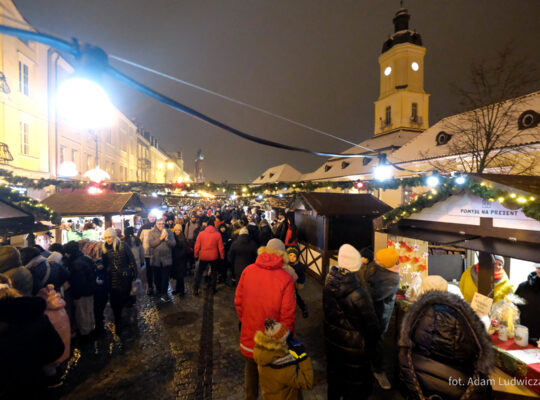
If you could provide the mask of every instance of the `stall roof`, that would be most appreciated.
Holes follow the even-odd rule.
[[[144,206],[136,193],[105,193],[97,195],[90,195],[86,193],[55,193],[41,202],[62,216],[72,216],[118,214],[134,213],[140,211]]]
[[[522,191],[530,193],[536,195],[540,196],[540,176],[514,175],[492,174],[470,174],[470,175],[490,181],[516,189]]]
[[[38,223],[35,223],[34,217],[29,213],[17,207],[10,203],[0,200],[0,235],[11,236],[34,232],[42,232],[51,229],[51,227]]]
[[[305,203],[308,207],[319,215],[330,216],[342,216],[346,215],[355,216],[369,216],[376,217],[393,209],[385,203],[379,200],[370,194],[345,194],[337,193],[303,192],[299,194],[299,199]]]

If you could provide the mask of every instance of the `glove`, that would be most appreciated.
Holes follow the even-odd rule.
[[[304,346],[297,340],[293,338],[291,338],[287,340],[289,347],[289,353],[294,357],[299,360],[302,360],[308,357]]]

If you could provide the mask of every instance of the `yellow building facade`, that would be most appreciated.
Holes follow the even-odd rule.
[[[13,160],[4,162],[1,167],[11,171],[16,175],[34,178],[51,177],[82,179],[86,171],[98,167],[110,174],[111,180],[116,182],[139,181],[158,183],[172,183],[181,178],[186,181],[191,180],[183,169],[183,161],[159,148],[159,142],[115,108],[113,123],[106,128],[96,130],[76,129],[67,124],[56,110],[55,92],[59,84],[74,72],[72,66],[53,49],[33,42],[26,42],[12,36],[0,35],[0,143],[6,144]],[[20,14],[11,0],[0,0],[0,23],[33,31]]]

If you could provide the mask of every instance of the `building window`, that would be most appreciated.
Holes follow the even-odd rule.
[[[417,103],[412,103],[411,112],[411,121],[413,122],[417,122],[418,120],[417,107]]]
[[[387,106],[385,110],[385,123],[386,125],[390,125],[391,123],[391,106]]]
[[[21,145],[21,154],[26,155],[30,155],[30,137],[29,124],[25,122],[20,122]]]
[[[91,170],[93,167],[93,160],[92,162],[93,157],[89,154],[87,154],[87,162],[86,164],[87,170]]]
[[[71,154],[71,161],[75,163],[76,164],[78,164],[78,150],[74,149],[72,149]]]
[[[60,149],[59,155],[60,160],[59,160],[61,165],[64,161],[66,161],[66,153],[67,149],[66,146],[62,146],[61,144]]]
[[[29,69],[28,65],[21,61],[19,61],[19,92],[23,94],[28,96],[29,94]]]

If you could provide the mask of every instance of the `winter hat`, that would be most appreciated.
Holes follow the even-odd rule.
[[[359,270],[361,265],[361,258],[360,254],[352,245],[348,244],[343,244],[340,248],[338,254],[338,263],[339,267],[347,269],[351,272],[355,272]]]
[[[284,252],[286,252],[286,249],[284,244],[280,239],[274,238],[270,240],[269,240],[267,244],[267,247]]]
[[[298,258],[299,253],[298,249],[295,247],[288,247],[287,249],[287,253],[289,254],[294,253]]]
[[[248,235],[249,233],[248,229],[246,227],[242,227],[239,232],[239,235]]]
[[[392,268],[397,264],[399,260],[399,256],[395,249],[391,248],[386,248],[378,251],[375,255],[376,263],[386,268]]]
[[[273,339],[278,341],[285,342],[289,334],[289,330],[285,326],[278,322],[277,322],[271,318],[267,318],[265,321],[265,334]]]
[[[494,258],[494,260],[499,261],[501,262],[503,267],[504,267],[505,262],[503,257],[499,255],[495,255]]]
[[[21,257],[19,252],[16,247],[8,245],[0,247],[0,273],[7,271],[13,268],[16,268],[22,265]]]
[[[444,292],[448,290],[448,284],[446,280],[441,276],[437,275],[430,275],[425,278],[422,282],[422,289],[424,293],[429,291],[436,290],[442,291]]]

